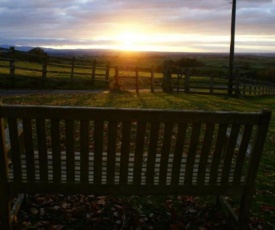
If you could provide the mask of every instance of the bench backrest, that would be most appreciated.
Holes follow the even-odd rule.
[[[252,191],[271,115],[269,110],[250,113],[165,110],[121,109],[101,108],[69,107],[26,106],[1,105],[0,109],[1,129],[1,154],[0,158],[1,180],[7,179],[11,190],[30,192],[67,192],[113,194],[168,194],[172,193],[201,194],[238,194],[244,189]],[[10,151],[7,153],[6,138],[10,138]],[[8,126],[10,136],[6,137],[4,130]],[[23,135],[21,137],[18,127],[22,127]],[[8,165],[8,157],[13,164]]]

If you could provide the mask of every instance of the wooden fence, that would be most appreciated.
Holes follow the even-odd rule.
[[[212,66],[204,67],[186,68],[170,67],[169,62],[165,62],[162,70],[156,71],[155,67],[147,68],[143,68],[132,65],[111,66],[111,62],[100,62],[95,59],[84,59],[72,57],[72,58],[48,56],[38,56],[23,52],[19,52],[12,49],[0,49],[0,69],[0,81],[2,76],[4,76],[11,81],[19,76],[18,72],[24,72],[27,77],[35,77],[43,82],[58,78],[59,79],[66,79],[72,86],[77,81],[89,81],[88,88],[94,86],[94,82],[103,82],[106,87],[111,87],[115,89],[135,91],[137,93],[144,90],[151,92],[159,91],[170,92],[201,93],[210,94],[220,94],[227,95],[229,86],[228,71],[228,67],[216,67]],[[240,70],[236,69],[233,77],[232,86],[235,95],[260,95],[275,94],[275,84],[273,83],[241,77]]]
[[[95,82],[102,82],[107,85],[109,81],[110,73],[110,62],[99,62],[95,59],[88,60],[81,59],[61,57],[34,55],[29,53],[16,51],[12,49],[1,49],[0,64],[0,68],[4,71],[1,71],[5,77],[11,81],[22,76],[26,78],[33,78],[40,79],[43,81],[57,79],[61,79],[69,81],[71,83],[81,80],[89,81],[91,86],[93,86]]]
[[[166,92],[178,92],[193,93],[216,94],[220,94],[227,95],[229,86],[229,80],[226,67],[221,67],[215,70],[214,71],[212,66],[210,71],[204,70],[210,67],[186,68],[173,68],[173,72],[172,70],[164,66],[163,89]],[[244,95],[266,95],[275,94],[275,84],[270,82],[259,80],[255,80],[248,78],[241,77],[239,69],[236,69],[233,77],[232,86],[233,91],[235,96]],[[206,75],[205,72],[210,72]],[[203,73],[198,73],[201,71]]]
[[[235,84],[237,85],[237,89],[240,95],[266,95],[275,94],[275,84],[266,81],[252,80],[254,79],[244,78],[243,77],[239,79],[239,83]]]
[[[153,92],[161,90],[162,92],[162,76],[158,72],[156,78],[156,73],[153,67],[149,68],[141,68],[132,66],[132,67],[115,66],[114,81],[114,89],[121,89],[134,90],[137,94],[142,90]]]

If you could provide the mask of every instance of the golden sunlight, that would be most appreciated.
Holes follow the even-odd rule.
[[[118,45],[118,49],[128,51],[136,51],[141,50],[144,43],[146,41],[145,36],[144,36],[141,34],[130,32],[126,32],[124,33],[123,33],[118,36],[117,37]]]

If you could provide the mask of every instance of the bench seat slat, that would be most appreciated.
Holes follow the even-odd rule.
[[[251,137],[253,129],[253,126],[251,125],[246,125],[244,129],[243,135],[239,149],[236,162],[234,178],[234,182],[235,184],[239,184],[242,174],[242,172],[244,169],[245,158]]]
[[[131,132],[131,122],[127,121],[125,121],[124,123],[123,121],[122,134],[121,149],[121,153],[120,172],[120,183],[123,184],[127,184],[128,174],[129,155],[130,150]]]
[[[94,132],[94,149],[95,153],[94,158],[94,178],[95,184],[99,184],[101,183],[102,171],[102,163],[103,145],[103,125],[104,125],[102,121],[95,120],[95,122],[94,127],[95,125]]]
[[[187,155],[187,159],[185,173],[186,178],[185,179],[185,183],[186,185],[190,185],[192,184],[193,170],[193,166],[195,161],[196,153],[199,142],[199,137],[201,128],[201,124],[199,123],[196,123],[192,124],[192,129],[191,138]]]
[[[167,174],[167,167],[169,156],[170,148],[171,144],[171,140],[173,127],[174,124],[171,122],[167,123],[169,122],[165,123],[163,138],[163,139],[167,141],[163,142],[161,153],[160,168],[159,178],[160,184],[166,184]]]
[[[60,182],[61,178],[61,158],[60,139],[60,121],[56,119],[52,119],[51,122],[51,132],[52,152],[53,170],[53,179],[55,183],[56,183]]]
[[[118,126],[117,122],[111,121],[110,121],[108,125],[108,137],[107,162],[107,182],[108,184],[112,184],[114,183],[115,167],[115,158],[117,143],[117,126]]]
[[[14,165],[14,181],[19,182],[22,180],[22,166],[20,162],[20,159],[21,151],[18,136],[18,128],[17,119],[13,118],[9,118],[8,121],[9,130],[10,140],[11,149],[12,155],[11,159]]]
[[[172,185],[174,185],[178,184],[179,178],[180,167],[183,155],[183,151],[185,140],[186,134],[187,124],[183,123],[179,123],[181,124],[178,124],[177,134],[176,141],[175,150],[173,159],[172,178],[172,182],[171,180]]]
[[[146,183],[149,184],[153,184],[154,182],[155,164],[157,148],[158,141],[159,135],[160,124],[157,122],[152,122],[150,128],[150,135],[148,151],[148,156],[146,172],[147,174],[146,179]]]
[[[205,177],[207,161],[209,157],[211,146],[213,138],[215,125],[213,124],[206,124],[206,128],[201,151],[200,160],[198,170],[198,178],[197,176],[198,183],[199,185],[203,185],[205,181]]]
[[[134,174],[133,178],[134,184],[140,184],[141,179],[142,161],[144,149],[145,134],[146,128],[146,123],[144,122],[139,122],[137,123],[136,138],[135,142],[136,148],[135,148],[134,167]]]
[[[40,177],[42,182],[46,182],[48,180],[48,176],[47,172],[48,168],[47,163],[47,149],[46,138],[46,134],[45,119],[41,118],[40,118],[36,120],[37,139],[37,140],[39,156],[40,174]]]
[[[81,140],[80,147],[80,157],[81,175],[81,182],[84,183],[88,183],[89,164],[89,122],[85,120],[80,122],[80,142]],[[75,160],[75,165],[76,163],[76,158]]]
[[[66,146],[66,170],[67,174],[68,182],[73,182],[74,180],[74,164],[75,160],[74,155],[74,140],[75,136],[74,122],[73,120],[66,120],[65,123],[65,130],[66,142],[65,140]]]
[[[224,147],[225,147],[224,145],[226,142],[226,133],[228,125],[226,124],[220,124],[219,127],[217,139],[215,141],[215,148],[212,162],[211,167],[211,176],[210,181],[212,185],[216,184],[217,180],[217,176],[218,166],[221,160]]]
[[[24,139],[25,153],[24,153],[26,156],[27,177],[29,182],[34,182],[35,178],[35,174],[34,167],[35,169],[34,162],[34,154],[32,129],[32,124],[31,119],[23,119],[23,121]]]
[[[224,160],[222,176],[222,184],[226,185],[228,183],[229,173],[231,168],[232,170],[232,160],[237,141],[239,134],[240,129],[240,125],[233,125],[231,130],[228,142],[225,153]]]

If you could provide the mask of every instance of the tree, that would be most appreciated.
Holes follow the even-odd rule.
[[[41,56],[46,56],[47,54],[43,49],[39,47],[34,47],[36,48],[32,48],[29,52],[31,54]]]

